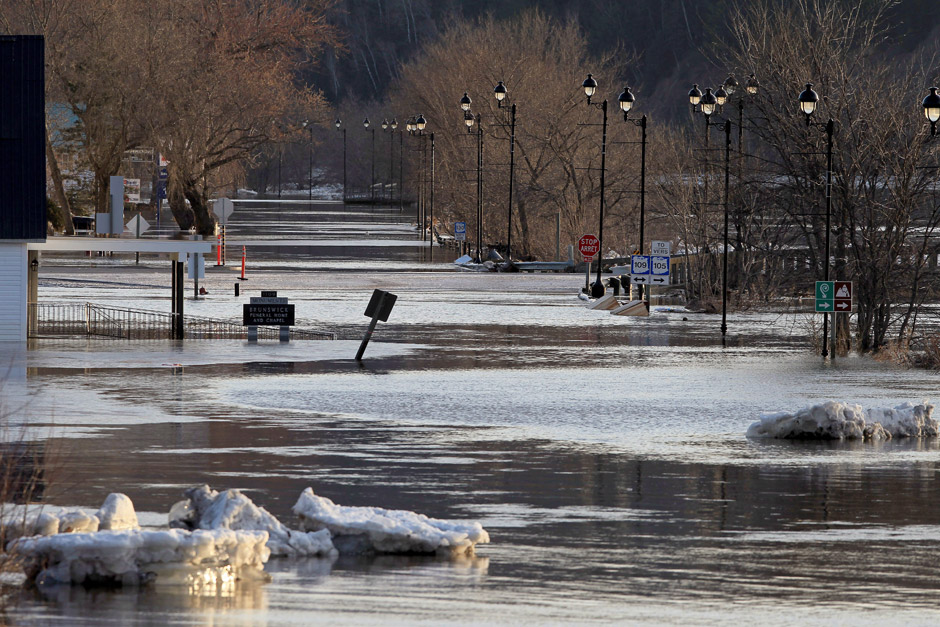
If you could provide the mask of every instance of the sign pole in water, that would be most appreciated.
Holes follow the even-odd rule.
[[[362,341],[356,356],[356,361],[361,361],[365,350],[371,338],[378,320],[386,322],[397,299],[397,295],[375,289],[364,313],[364,315],[372,318],[368,329]]]

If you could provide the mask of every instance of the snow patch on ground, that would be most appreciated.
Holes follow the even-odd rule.
[[[925,401],[916,405],[909,402],[890,408],[873,408],[866,410],[859,405],[833,401],[823,403],[803,408],[795,413],[783,412],[764,414],[747,429],[747,437],[752,438],[843,440],[849,439],[882,440],[903,437],[937,437],[940,430],[937,420],[932,417],[934,406]]]
[[[436,519],[405,510],[390,510],[374,507],[354,507],[337,505],[328,498],[316,496],[310,488],[306,488],[292,509],[299,518],[304,529],[314,531],[328,529],[340,553],[420,553],[465,554],[472,553],[476,544],[489,542],[489,535],[478,522],[463,522]]]

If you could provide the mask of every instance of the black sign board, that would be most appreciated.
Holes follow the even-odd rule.
[[[261,297],[264,298],[276,298],[277,296],[277,291],[266,291],[262,290],[261,293]]]
[[[365,311],[365,316],[374,318],[386,322],[397,299],[396,295],[381,290],[375,289]]]
[[[271,305],[261,304],[243,304],[243,326],[294,326],[294,304]]]

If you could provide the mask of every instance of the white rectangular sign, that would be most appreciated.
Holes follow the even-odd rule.
[[[193,279],[200,279],[205,278],[205,259],[201,253],[187,253],[187,270],[188,278]]]
[[[124,195],[128,203],[140,203],[140,195],[141,183],[140,179],[134,179],[124,178]]]
[[[650,284],[651,280],[650,275],[646,274],[640,275],[631,275],[631,283],[641,285]]]
[[[657,241],[655,240],[651,242],[651,254],[655,256],[669,256],[671,251],[671,246],[670,242],[666,241]]]

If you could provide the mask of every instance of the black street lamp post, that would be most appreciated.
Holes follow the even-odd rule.
[[[483,210],[483,179],[482,175],[483,169],[483,129],[480,114],[475,115],[470,111],[471,99],[466,91],[460,101],[460,106],[464,113],[464,120],[468,133],[472,133],[472,126],[477,123],[477,186],[476,193],[477,205],[476,209],[477,231],[477,249],[475,262],[483,263],[482,250]]]
[[[725,161],[723,211],[723,244],[722,267],[722,318],[721,325],[722,345],[726,344],[727,324],[728,263],[729,245],[728,241],[729,221],[730,167],[731,130],[732,125],[730,120],[726,119],[722,125],[725,133]],[[713,93],[710,87],[706,89],[703,95],[695,84],[689,94],[689,99],[693,109],[698,109],[705,116],[705,143],[706,159],[709,148],[710,128],[717,125],[711,123],[711,117],[727,100],[730,94],[727,90],[728,81]],[[708,195],[708,176],[706,173],[703,205],[707,205]],[[736,82],[731,87],[733,93]]]
[[[603,112],[600,177],[600,197],[598,242],[599,242],[597,271],[596,280],[591,289],[592,296],[599,299],[606,291],[602,281],[603,239],[606,160],[607,126],[608,118],[607,112],[608,108],[608,102],[605,98],[601,104],[592,103],[591,99],[597,88],[597,81],[593,78],[592,74],[588,74],[587,78],[583,81],[582,86],[587,97],[587,104],[600,108]]]
[[[618,100],[625,122],[629,121],[641,128],[641,165],[640,198],[639,239],[638,249],[640,254],[643,254],[644,248],[645,208],[646,151],[647,147],[647,127],[648,119],[645,114],[639,119],[629,117],[629,112],[635,103],[635,97],[627,86],[620,95]],[[639,285],[639,298],[643,301],[644,295],[643,286]]]
[[[303,127],[309,130],[310,139],[308,149],[308,195],[308,200],[312,201],[312,196],[313,164],[313,125],[309,120],[302,123]]]
[[[342,122],[338,117],[334,123],[336,128],[342,130],[343,144],[343,201],[346,202],[347,198],[347,154],[346,131],[345,127],[342,127]]]
[[[825,124],[814,123],[810,120],[817,108],[819,96],[812,88],[812,83],[807,83],[804,91],[799,94],[798,101],[802,112],[806,117],[807,126],[824,126],[827,139],[827,157],[825,194],[826,206],[824,274],[824,281],[830,281],[830,244],[832,199],[831,195],[832,179],[832,164],[834,121],[830,117]],[[828,318],[824,312],[823,339],[821,355],[825,358],[829,355],[828,338]],[[833,341],[835,344],[836,325],[835,327],[835,310],[832,314],[833,330]]]
[[[507,260],[511,262],[512,258],[511,248],[512,230],[513,191],[514,185],[514,159],[515,137],[516,109],[516,105],[514,102],[510,108],[510,151],[509,174],[509,184],[507,214]],[[501,108],[504,100],[507,96],[508,92],[503,82],[499,80],[497,85],[494,89],[494,96],[497,98],[498,108]]]
[[[372,135],[371,140],[371,174],[370,197],[370,201],[374,203],[375,172],[375,130],[373,127],[371,130]],[[363,125],[365,129],[369,130],[370,122],[368,118],[364,118]]]

